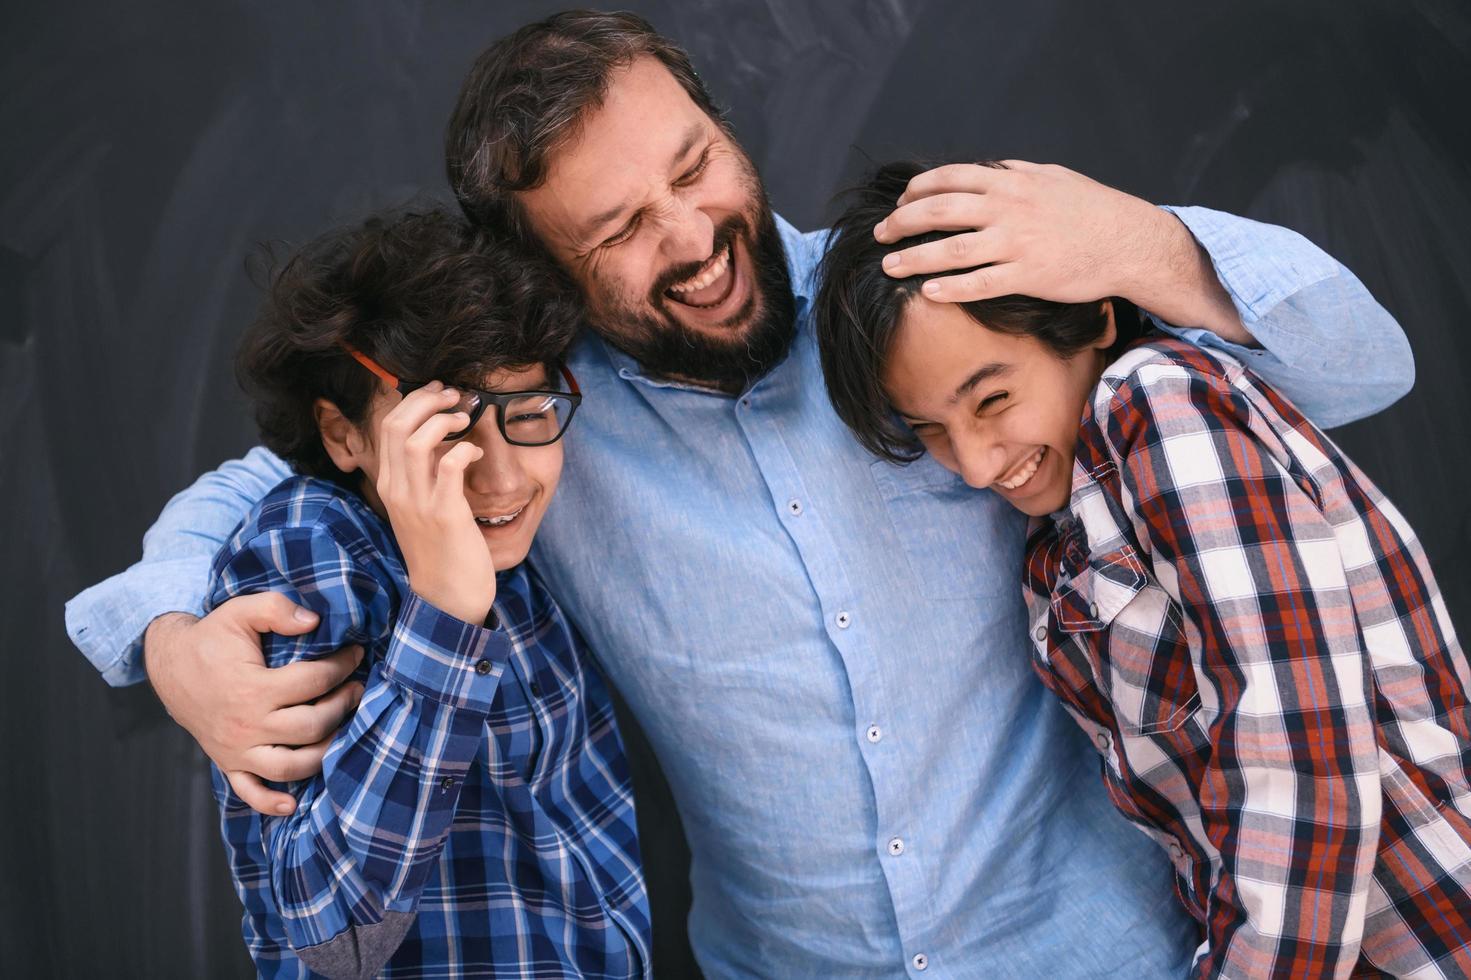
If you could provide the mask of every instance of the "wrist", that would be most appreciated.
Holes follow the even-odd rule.
[[[188,613],[175,612],[158,615],[146,627],[143,637],[143,666],[151,683],[170,645],[169,639],[178,632],[199,621],[198,617]]]
[[[1253,339],[1242,323],[1234,304],[1217,276],[1210,256],[1185,223],[1169,211],[1149,205],[1151,218],[1141,220],[1141,246],[1119,295],[1175,327],[1202,327],[1233,343],[1249,344]]]
[[[411,576],[409,584],[413,592],[430,605],[451,617],[476,626],[481,626],[487,621],[492,605],[494,588],[478,594],[470,594],[462,587],[457,588],[446,584],[434,583],[417,583]]]

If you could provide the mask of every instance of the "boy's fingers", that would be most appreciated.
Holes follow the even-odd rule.
[[[271,701],[277,708],[308,704],[322,697],[345,681],[362,660],[362,647],[354,645],[342,649],[319,659],[298,661],[270,670],[262,681],[272,692]]]
[[[453,404],[453,400],[443,385],[436,381],[412,392],[385,414],[380,423],[381,440],[379,487],[388,486],[390,479],[403,481],[406,469],[405,442],[430,417]]]
[[[352,715],[361,699],[364,686],[354,680],[339,686],[314,703],[282,707],[269,714],[262,725],[263,737],[275,743],[289,746],[310,744],[332,737]]]
[[[256,774],[236,770],[225,772],[226,777],[236,795],[255,811],[267,816],[281,816],[290,814],[295,810],[296,802],[292,795],[269,788]]]
[[[421,425],[406,443],[404,457],[407,471],[404,475],[408,492],[418,501],[427,501],[435,491],[436,473],[435,457],[448,435],[463,429],[469,424],[469,415],[459,412],[434,415]]]
[[[464,482],[465,472],[469,465],[483,456],[483,450],[472,443],[461,442],[452,447],[439,461],[436,481],[434,491],[441,503],[451,503],[464,500]]]

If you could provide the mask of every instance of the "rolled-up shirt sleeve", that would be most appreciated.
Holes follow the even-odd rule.
[[[1364,418],[1388,407],[1413,388],[1415,369],[1410,345],[1399,324],[1349,269],[1299,234],[1291,230],[1200,207],[1167,207],[1188,229],[1210,257],[1215,273],[1259,347],[1240,346],[1191,325],[1154,321],[1166,331],[1196,345],[1223,350],[1244,363],[1286,395],[1319,427],[1330,428]]]
[[[212,559],[251,507],[291,472],[283,461],[266,449],[256,447],[240,460],[230,460],[172,498],[144,537],[142,559],[124,571],[82,591],[65,604],[67,634],[111,686],[125,686],[145,680],[142,652],[143,633],[156,617],[176,611],[201,616]]]

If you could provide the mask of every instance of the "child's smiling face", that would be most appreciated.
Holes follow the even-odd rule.
[[[1040,517],[1065,507],[1070,497],[1074,451],[1086,398],[1097,382],[1116,334],[1110,307],[1107,328],[1092,346],[1065,360],[1031,336],[1004,333],[981,326],[957,305],[933,302],[917,293],[906,304],[883,370],[883,384],[892,405],[935,459],[977,489],[993,489],[1023,513]]]

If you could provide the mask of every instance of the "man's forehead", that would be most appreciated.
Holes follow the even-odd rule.
[[[652,183],[668,179],[669,172],[713,124],[663,64],[646,56],[612,75],[602,103],[587,110],[570,140],[550,153],[546,179],[539,187],[521,193],[521,202],[539,233],[570,241],[600,219],[610,221],[617,211],[637,203],[631,199],[646,192]]]

